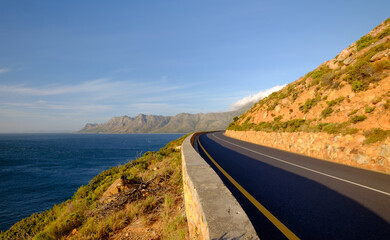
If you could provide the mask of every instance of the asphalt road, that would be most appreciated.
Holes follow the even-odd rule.
[[[203,158],[212,166],[241,205],[251,220],[258,234],[261,239],[385,239],[390,240],[390,175],[365,170],[338,164],[241,141],[224,136],[222,131],[200,135],[194,144]]]

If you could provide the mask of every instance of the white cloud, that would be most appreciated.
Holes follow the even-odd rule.
[[[121,94],[153,94],[174,91],[182,88],[186,86],[163,86],[164,82],[159,81],[146,83],[142,82],[126,81],[110,81],[105,78],[84,82],[79,84],[69,85],[57,85],[38,87],[29,87],[24,84],[16,85],[0,85],[0,92],[31,96],[50,96],[81,93],[99,93],[99,98],[107,98],[113,96],[117,96]]]
[[[27,87],[23,85],[0,85],[0,92],[13,93],[21,94],[23,95],[44,96],[57,95],[71,93],[102,91],[105,90],[113,84],[108,82],[107,79],[98,79],[96,80],[90,81],[75,85],[47,87],[43,88],[39,88]]]
[[[248,104],[253,104],[264,98],[268,96],[272,93],[281,89],[286,86],[286,84],[280,86],[278,85],[268,89],[261,91],[256,94],[245,97],[231,104],[230,109],[235,110],[236,110]]]
[[[2,74],[10,71],[10,69],[8,68],[0,68],[0,74]]]
[[[5,108],[9,109],[13,109],[20,108],[18,109],[44,110],[63,110],[75,112],[97,112],[111,110],[112,106],[108,105],[86,104],[77,104],[79,105],[71,104],[54,104],[48,103],[44,101],[36,101],[38,102],[30,103],[11,103],[13,102],[4,103],[0,104],[0,113],[3,113],[4,109]]]

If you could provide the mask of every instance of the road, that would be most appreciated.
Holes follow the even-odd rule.
[[[202,156],[218,174],[248,215],[261,239],[390,239],[390,175],[380,173],[347,166],[241,141],[226,136],[221,132],[201,134],[195,141],[194,146]]]

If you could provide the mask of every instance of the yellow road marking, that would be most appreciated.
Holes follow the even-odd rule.
[[[299,240],[299,238],[290,230],[282,223],[271,213],[261,204],[248,192],[237,182],[212,158],[204,148],[200,142],[198,137],[198,144],[209,158],[215,165],[229,180],[253,205],[269,220],[289,239],[292,240]]]

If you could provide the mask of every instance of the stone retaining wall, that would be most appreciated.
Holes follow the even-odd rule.
[[[383,172],[390,173],[390,143],[388,139],[381,143],[367,144],[363,144],[365,137],[361,135],[333,135],[325,133],[285,132],[272,132],[250,131],[237,131],[227,130],[224,134],[230,137],[249,142],[305,155],[313,157],[336,162],[344,164]]]
[[[185,206],[190,235],[191,239],[259,239],[253,227],[246,214],[215,172],[195,150],[191,143],[192,136],[190,136],[183,142],[182,149],[183,182]]]

